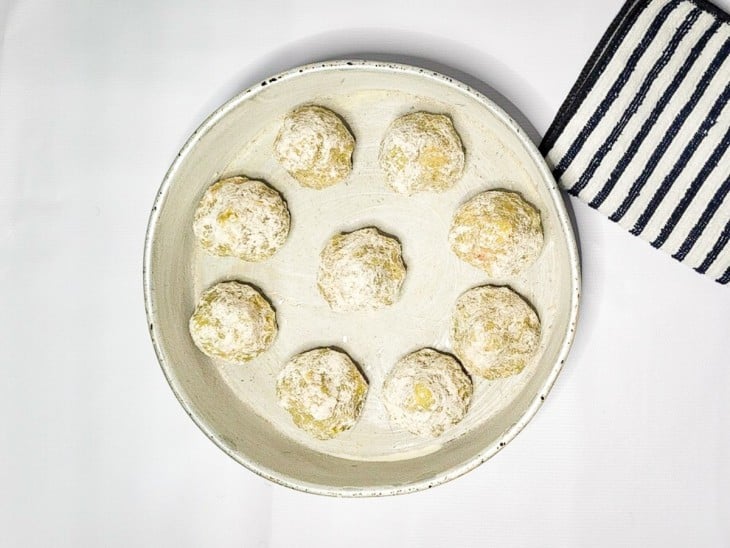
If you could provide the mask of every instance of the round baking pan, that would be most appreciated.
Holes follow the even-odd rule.
[[[188,140],[166,175],[152,209],[145,246],[144,293],[150,331],[162,370],[179,401],[201,430],[232,458],[265,478],[302,491],[339,496],[371,496],[404,493],[438,485],[477,467],[505,446],[535,414],[559,373],[573,339],[579,301],[579,262],[574,237],[559,190],[535,146],[507,114],[486,97],[458,81],[417,67],[364,61],[336,61],[292,69],[245,90],[214,112]],[[383,377],[400,357],[424,346],[450,352],[449,328],[454,301],[466,290],[483,284],[508,285],[532,303],[542,322],[540,347],[521,374],[499,380],[474,379],[474,395],[467,417],[436,439],[422,439],[390,425],[380,397]],[[282,192],[291,212],[292,228],[286,244],[270,259],[256,264],[208,255],[197,247],[191,227],[194,212],[205,189],[217,179],[233,174],[264,180]],[[514,189],[541,212],[545,243],[538,261],[517,277],[497,280],[459,260],[449,249],[447,234],[455,208],[474,195],[488,189]],[[288,414],[276,404],[275,375],[292,355],[318,345],[344,348],[361,367],[371,386],[359,423],[332,440],[316,440],[294,426]],[[400,239],[408,272],[399,302],[384,310],[346,314],[331,311],[316,290],[316,273],[321,249],[332,234],[372,225]],[[447,192],[400,196],[387,187],[378,167],[379,144],[390,123],[400,115],[418,110],[450,115],[467,153],[463,178]],[[245,365],[235,365],[207,358],[193,345],[187,323],[200,294],[215,282],[233,279],[251,283],[262,289],[276,309],[280,332],[272,348]],[[321,191],[300,187],[275,160],[271,147],[285,115],[301,104],[318,104],[334,110],[346,121],[356,140],[352,175],[344,182]]]

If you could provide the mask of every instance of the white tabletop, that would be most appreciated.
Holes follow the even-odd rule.
[[[237,92],[277,71],[308,62],[341,57],[371,57],[423,65],[451,74],[485,91],[487,85],[510,100],[534,126],[533,137],[543,134],[583,64],[621,4],[619,0],[399,2],[252,1],[200,2],[160,0],[154,2],[6,1],[0,11],[0,141],[0,280],[2,284],[0,374],[0,546],[45,546],[441,547],[526,546],[728,546],[730,535],[730,291],[657,252],[583,204],[571,198],[582,250],[584,288],[579,331],[566,367],[539,414],[504,451],[467,476],[424,493],[385,499],[343,500],[304,495],[266,482],[232,461],[200,432],[176,401],[157,364],[146,328],[141,287],[142,246],[149,210],[161,179],[182,144],[207,114]]]

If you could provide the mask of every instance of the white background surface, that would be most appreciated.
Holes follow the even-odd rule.
[[[525,431],[491,461],[460,479],[424,493],[387,499],[339,500],[303,495],[265,482],[225,456],[191,423],[164,381],[146,331],[141,284],[142,245],[149,210],[161,179],[181,145],[207,114],[237,92],[278,71],[309,61],[368,54],[435,67],[487,91],[483,81],[513,102],[541,135],[621,2],[614,0],[412,2],[404,6],[391,0],[344,2],[165,2],[6,2],[0,5],[0,233],[0,546],[241,546],[245,547],[336,546],[460,547],[505,546],[730,546],[730,289],[697,275],[571,198],[582,248],[584,283],[581,321],[572,354],[545,405]]]

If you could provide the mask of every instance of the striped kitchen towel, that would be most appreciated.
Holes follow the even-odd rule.
[[[628,0],[598,45],[561,108],[540,147],[561,186],[630,231],[685,264],[725,285],[730,281],[730,154],[727,149],[730,144],[730,20],[727,14],[705,0]]]

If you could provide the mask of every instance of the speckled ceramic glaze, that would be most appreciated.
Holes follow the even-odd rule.
[[[266,479],[307,492],[338,496],[375,496],[411,492],[443,483],[479,466],[507,444],[535,414],[560,371],[572,342],[578,310],[579,266],[575,241],[561,196],[540,154],[515,122],[485,96],[450,78],[414,67],[363,61],[338,61],[292,69],[242,92],[211,115],[186,143],[164,179],[152,211],[145,245],[144,290],[150,332],[162,369],[180,403],[203,432],[231,457]],[[509,285],[533,305],[543,327],[538,349],[521,374],[494,381],[476,378],[470,407],[464,419],[434,439],[416,436],[391,424],[382,401],[382,383],[391,367],[405,354],[427,347],[451,353],[449,335],[452,309],[458,296],[468,289],[485,284]],[[191,225],[195,209],[206,188],[215,180],[235,174],[264,181],[281,192],[291,212],[291,231],[286,242],[273,257],[257,263],[209,255],[197,247]],[[459,259],[449,250],[448,233],[454,211],[469,198],[489,188],[517,191],[540,211],[545,245],[535,263],[513,278],[494,279]],[[292,355],[322,345],[347,351],[367,379],[370,387],[358,423],[330,440],[316,439],[294,425],[289,414],[276,403],[276,376]],[[332,234],[375,226],[400,241],[407,272],[398,301],[384,309],[345,313],[331,310],[316,288],[320,251]],[[448,114],[466,150],[463,176],[450,190],[409,195],[396,194],[384,181],[377,161],[381,140],[394,118],[417,111]],[[262,289],[276,310],[279,334],[269,349],[246,364],[232,364],[208,358],[196,349],[186,326],[200,295],[214,283],[236,279]],[[286,114],[302,104],[320,104],[343,117],[356,140],[352,173],[342,183],[318,191],[300,186],[276,160],[271,148]]]

